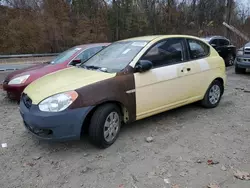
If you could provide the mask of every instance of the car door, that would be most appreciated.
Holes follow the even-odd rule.
[[[136,97],[136,108],[137,120],[175,107],[184,104],[188,101],[190,91],[189,90],[190,86],[192,89],[192,82],[188,83],[186,76],[188,76],[192,68],[190,63],[187,60],[187,53],[186,42],[184,38],[170,38],[159,42],[149,49],[141,58],[141,60],[148,60],[152,62],[153,68],[146,72],[142,73],[138,73],[138,72],[134,74],[135,79]]]

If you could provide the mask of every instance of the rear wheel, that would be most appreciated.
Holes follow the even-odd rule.
[[[220,80],[216,80],[214,81],[213,81],[206,92],[206,93],[202,101],[201,102],[202,106],[204,106],[206,108],[213,108],[217,106],[218,106],[219,103],[222,95],[223,93],[223,85]]]
[[[120,131],[121,125],[121,115],[120,110],[116,105],[112,104],[106,104],[104,105],[99,107],[94,113],[91,119],[89,130],[89,134],[91,142],[95,145],[101,148],[106,148],[110,146],[114,143],[118,136]]]
[[[246,69],[245,68],[241,68],[236,65],[238,64],[235,64],[235,73],[238,74],[242,74],[246,72]]]

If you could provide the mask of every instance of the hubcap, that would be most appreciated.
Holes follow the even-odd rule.
[[[120,121],[119,116],[117,112],[111,112],[107,117],[105,121],[104,128],[104,137],[107,142],[111,142],[116,136],[118,132],[120,124]]]
[[[209,100],[211,104],[215,104],[219,101],[221,93],[220,88],[218,85],[213,85],[210,90],[209,93]]]

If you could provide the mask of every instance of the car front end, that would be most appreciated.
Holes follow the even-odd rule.
[[[237,53],[237,55],[235,61],[235,66],[239,68],[246,69],[250,68],[250,43],[247,44],[242,48],[239,49]]]
[[[21,94],[25,88],[28,84],[29,83],[28,80],[30,76],[29,74],[24,74],[26,75],[21,75],[10,78],[7,77],[3,82],[3,91],[4,89],[7,93],[7,96],[11,99],[15,100],[19,100],[21,95]]]
[[[106,73],[88,70],[81,68],[71,67],[71,68],[60,70],[55,73],[47,75],[34,81],[25,88],[20,99],[19,109],[23,120],[24,125],[28,131],[38,138],[45,140],[58,141],[75,140],[80,139],[82,126],[88,113],[94,108],[93,105],[73,107],[83,96],[76,91],[79,88],[113,77],[115,75]]]
[[[86,116],[92,108],[91,106],[82,108],[72,109],[68,109],[68,107],[78,96],[74,90],[70,92],[65,92],[48,98],[44,100],[38,104],[33,104],[32,100],[27,94],[23,93],[21,97],[20,104],[20,113],[23,119],[23,123],[27,130],[35,136],[41,139],[45,140],[58,141],[75,140],[80,139],[83,122]]]

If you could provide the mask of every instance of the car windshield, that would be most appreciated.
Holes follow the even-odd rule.
[[[112,44],[107,47],[95,55],[87,61],[81,65],[81,67],[86,68],[97,69],[106,72],[118,72],[124,69],[134,58],[142,49],[147,43],[149,41],[120,41]]]
[[[72,47],[74,48],[71,48],[59,54],[54,60],[49,63],[51,64],[59,64],[64,62],[77,52],[81,50],[83,48],[76,47]]]

